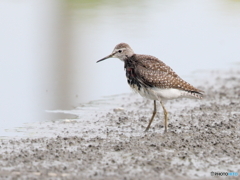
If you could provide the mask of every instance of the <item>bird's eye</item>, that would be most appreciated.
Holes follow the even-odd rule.
[[[119,53],[122,53],[122,50],[118,50]]]

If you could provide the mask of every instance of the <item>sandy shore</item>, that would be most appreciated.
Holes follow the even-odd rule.
[[[163,134],[163,115],[161,107],[158,102],[158,113],[149,131],[144,133],[153,108],[153,102],[146,100],[135,94],[126,94],[107,98],[104,100],[91,102],[66,113],[76,114],[80,118],[73,120],[62,120],[50,122],[35,123],[26,127],[26,138],[0,139],[0,179],[177,179],[218,179],[219,177],[211,176],[211,172],[238,172],[238,176],[228,176],[227,179],[240,179],[240,70],[230,70],[225,72],[219,71],[208,72],[205,79],[197,80],[194,84],[206,92],[204,100],[180,99],[167,102],[166,107],[170,115],[169,130],[168,134]]]

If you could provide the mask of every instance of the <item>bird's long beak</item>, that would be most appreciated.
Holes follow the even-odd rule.
[[[116,54],[114,53],[111,54],[101,59],[96,62],[97,63],[101,61],[105,60],[114,56]]]

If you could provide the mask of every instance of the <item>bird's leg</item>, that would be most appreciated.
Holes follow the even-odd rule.
[[[156,113],[156,100],[154,100],[154,108],[152,116],[146,129],[145,130],[146,133],[150,127],[151,124],[153,120]]]
[[[168,123],[168,112],[166,110],[162,101],[159,102],[161,103],[164,113],[164,120],[165,118],[164,126],[165,128],[164,133],[167,133]]]

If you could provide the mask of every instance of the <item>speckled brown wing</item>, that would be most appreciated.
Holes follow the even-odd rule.
[[[142,55],[138,55],[135,59],[141,59],[137,64],[135,68],[135,71],[138,76],[143,84],[150,86],[152,86],[165,89],[166,88],[173,88],[187,91],[199,93],[203,91],[199,90],[180,78],[171,68],[161,61],[155,57],[151,56]]]

